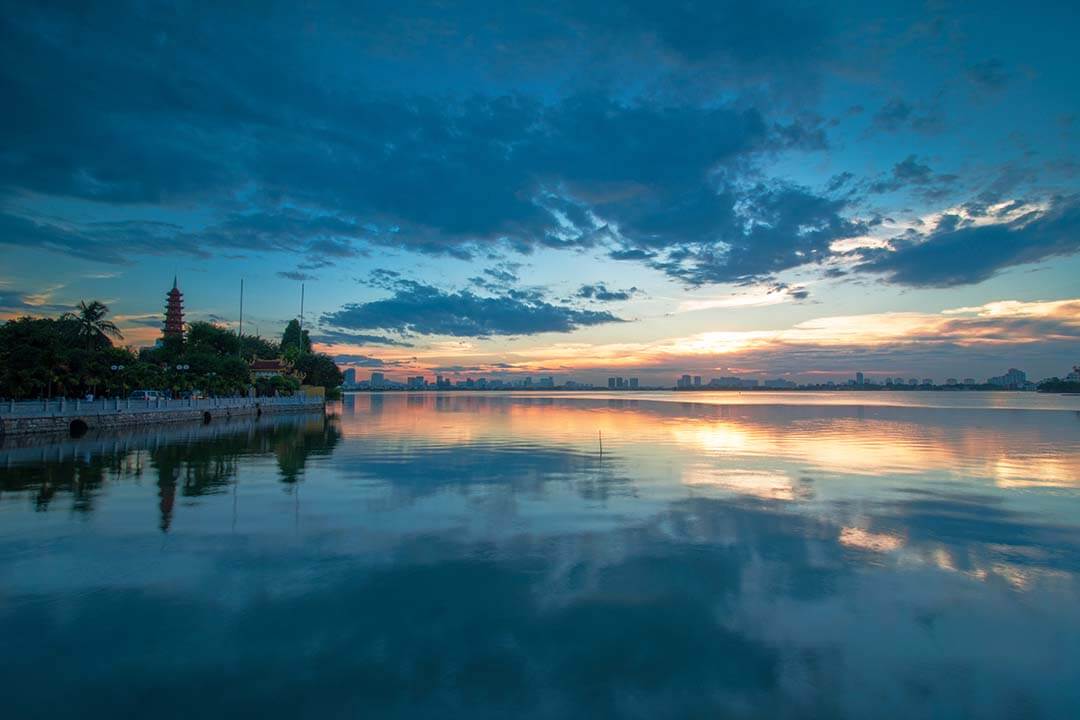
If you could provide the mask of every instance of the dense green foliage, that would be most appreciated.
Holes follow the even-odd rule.
[[[141,380],[144,373],[154,374],[155,368],[138,368],[138,359],[129,351],[113,347],[111,341],[103,334],[91,333],[75,317],[65,316],[60,319],[39,319],[27,317],[9,321],[0,326],[0,396],[21,398],[81,395],[87,392],[100,392],[113,387],[121,380],[111,367],[122,365],[131,369],[131,380]]]
[[[336,364],[329,356],[321,353],[307,353],[300,356],[295,363],[296,370],[302,374],[305,385],[321,386],[328,389],[340,386],[343,381],[343,376]]]
[[[289,321],[283,333],[280,349],[280,354],[294,369],[305,385],[321,386],[331,393],[343,383],[343,375],[331,358],[325,354],[313,352],[310,338],[307,330],[302,330],[298,320],[294,319]]]
[[[1059,393],[1080,393],[1080,382],[1076,381],[1065,380],[1057,378],[1052,378],[1043,381],[1037,385],[1038,392]]]
[[[293,358],[303,354],[312,352],[312,344],[307,331],[301,329],[298,320],[294,319],[289,321],[284,331],[281,343],[281,351],[284,357],[289,358]]]
[[[100,349],[111,346],[111,338],[122,339],[122,334],[114,323],[104,318],[108,312],[108,307],[99,301],[94,300],[89,303],[82,301],[77,305],[77,312],[65,313],[60,319],[74,323],[76,335],[84,343],[87,350]]]
[[[311,341],[295,320],[290,322],[281,345],[253,336],[238,337],[232,330],[207,322],[190,322],[185,338],[169,337],[153,348],[144,348],[136,355],[132,350],[113,346],[112,339],[123,338],[115,324],[106,319],[108,308],[98,301],[80,303],[76,311],[54,319],[22,317],[0,324],[0,397],[21,399],[59,396],[80,397],[86,394],[124,396],[134,389],[164,390],[179,393],[196,390],[212,395],[246,394],[251,383],[249,364],[254,359],[272,359],[284,355],[294,367],[296,376],[260,379],[254,384],[259,395],[288,394],[298,389],[301,382],[326,387],[329,391],[341,384],[342,376],[329,356],[311,352]]]

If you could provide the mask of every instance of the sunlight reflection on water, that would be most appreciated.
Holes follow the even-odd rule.
[[[781,393],[777,404],[716,394],[668,395],[458,394],[346,395],[331,416],[266,418],[216,426],[174,427],[53,442],[9,439],[0,451],[0,657],[7,669],[10,716],[101,717],[137,713],[154,696],[156,715],[338,716],[359,711],[394,717],[469,716],[562,717],[630,716],[951,717],[1078,716],[1080,693],[1073,676],[1080,654],[1080,415],[1058,399],[945,399],[937,404],[821,401]]]

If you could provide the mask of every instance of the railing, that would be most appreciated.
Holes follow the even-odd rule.
[[[320,397],[300,394],[286,397],[173,399],[159,398],[136,399],[104,398],[91,401],[63,398],[43,400],[17,401],[12,400],[0,402],[0,417],[79,417],[123,413],[149,413],[170,411],[228,409],[276,406],[320,406],[323,401]]]

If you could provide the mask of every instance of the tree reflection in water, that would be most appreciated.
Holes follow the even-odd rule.
[[[50,511],[61,496],[72,498],[70,509],[81,514],[94,511],[96,497],[107,492],[111,484],[141,481],[146,471],[153,474],[157,487],[159,526],[162,532],[169,532],[178,495],[193,498],[226,493],[234,483],[242,457],[270,453],[277,457],[281,481],[291,486],[300,479],[310,456],[330,456],[340,436],[333,419],[320,415],[288,415],[267,419],[238,421],[208,426],[177,426],[125,433],[108,433],[55,443],[23,439],[17,446],[0,448],[8,466],[0,472],[0,496],[7,493],[32,497],[36,511]]]
[[[0,446],[0,660],[7,669],[6,717],[130,717],[153,705],[162,717],[253,715],[264,717],[836,717],[1080,717],[1075,671],[1080,645],[1080,438],[1075,414],[1059,410],[876,406],[720,405],[599,397],[460,395],[347,395],[336,419],[300,418],[36,445]],[[78,508],[79,514],[33,512],[34,508]]]

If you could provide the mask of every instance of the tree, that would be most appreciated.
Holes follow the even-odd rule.
[[[325,355],[311,353],[311,340],[294,320],[286,331],[289,340],[286,353],[277,345],[257,337],[239,337],[224,326],[199,321],[189,324],[186,340],[178,336],[165,336],[157,346],[140,350],[137,357],[132,351],[114,346],[109,337],[120,337],[119,329],[106,318],[109,309],[99,301],[81,302],[77,310],[58,319],[23,318],[0,323],[0,397],[22,398],[82,395],[87,392],[123,395],[134,389],[170,389],[176,392],[197,389],[216,394],[244,393],[251,384],[249,362],[253,358],[271,359],[286,355],[309,383],[332,389],[341,384],[341,375],[333,361]],[[299,387],[299,379],[290,377],[263,384],[262,391],[274,394],[291,394]]]
[[[307,331],[301,329],[298,319],[292,319],[287,325],[283,334],[281,345],[281,351],[288,357],[290,349],[301,353],[310,353],[312,350],[312,344]]]
[[[308,353],[300,357],[295,366],[297,370],[303,374],[304,383],[308,385],[321,386],[329,390],[340,386],[343,381],[343,375],[333,359],[323,353]]]
[[[51,395],[53,381],[58,375],[57,370],[69,345],[55,320],[25,317],[9,321],[0,326],[0,395],[19,398]]]
[[[241,348],[241,343],[236,334],[224,327],[213,323],[202,321],[196,321],[188,324],[187,341],[187,352],[200,353],[206,352],[218,355],[239,355]]]
[[[112,345],[110,338],[122,339],[122,334],[117,326],[111,321],[104,319],[109,311],[108,307],[99,301],[95,300],[88,303],[84,300],[79,302],[76,312],[64,314],[61,319],[75,322],[77,326],[77,335],[85,344],[88,351],[95,348],[108,347]]]
[[[241,353],[243,358],[248,361],[256,359],[273,359],[280,357],[280,347],[277,345],[259,336],[253,336],[249,335],[241,337]]]
[[[299,389],[300,383],[296,378],[284,376],[274,376],[272,377],[256,379],[256,394],[262,397],[285,396],[291,396]]]
[[[1043,381],[1038,384],[1037,389],[1039,392],[1050,393],[1062,393],[1075,394],[1080,393],[1080,381],[1065,380],[1055,377]]]

